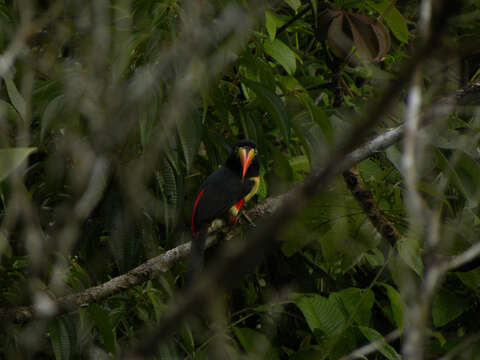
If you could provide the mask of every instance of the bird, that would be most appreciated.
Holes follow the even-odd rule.
[[[235,144],[224,165],[219,168],[206,178],[199,188],[195,196],[192,208],[190,229],[192,237],[191,253],[187,281],[190,281],[198,276],[202,269],[204,247],[208,232],[215,229],[226,220],[231,227],[236,226],[240,212],[244,204],[256,194],[260,185],[260,166],[256,142],[249,140],[242,140]]]

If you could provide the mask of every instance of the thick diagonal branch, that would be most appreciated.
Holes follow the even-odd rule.
[[[395,227],[385,215],[377,206],[370,191],[365,186],[361,180],[357,169],[355,167],[348,170],[343,173],[344,178],[347,185],[352,194],[362,208],[365,214],[369,219],[372,224],[383,237],[383,238],[387,240],[391,246],[394,246],[399,239],[403,236]]]

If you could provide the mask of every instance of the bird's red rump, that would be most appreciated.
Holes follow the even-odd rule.
[[[243,198],[233,206],[235,207],[237,211],[241,211],[240,210],[244,204],[245,203],[245,199]]]
[[[205,190],[206,189],[201,189],[195,200],[192,211],[191,220],[191,229],[192,235],[196,235],[195,226],[194,220],[198,204]]]
[[[236,212],[236,214],[234,214],[231,212],[229,213],[228,220],[229,223],[232,227],[236,225],[238,221],[238,215],[241,209],[245,202],[245,200],[243,197],[242,199],[235,204],[234,204],[232,208],[235,208]]]

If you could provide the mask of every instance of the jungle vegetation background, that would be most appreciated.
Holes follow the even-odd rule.
[[[408,0],[288,0],[268,1],[202,0],[0,0],[0,358],[11,359],[155,358],[160,359],[480,359],[480,273],[474,261],[479,253],[480,155],[478,145],[480,130],[480,1]],[[186,268],[189,217],[193,195],[204,178],[224,162],[232,144],[245,137],[258,142],[262,185],[249,207],[257,228],[244,223],[220,239],[206,252],[207,275],[190,291],[184,287]],[[358,148],[372,150],[352,164],[342,162],[349,152]]]

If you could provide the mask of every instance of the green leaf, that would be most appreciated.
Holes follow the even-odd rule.
[[[265,169],[261,164],[260,169],[260,185],[257,191],[256,197],[257,196],[258,198],[258,202],[262,201],[267,198],[268,193],[267,184],[265,180]]]
[[[329,118],[323,109],[319,106],[314,103],[310,96],[306,93],[298,92],[296,95],[303,104],[307,110],[311,118],[320,128],[325,138],[329,144],[333,144],[334,137],[333,136],[333,130],[331,122]]]
[[[46,107],[42,117],[41,124],[40,138],[43,140],[47,131],[51,128],[53,124],[58,118],[64,107],[65,95],[61,95],[54,98]]]
[[[402,153],[395,144],[394,146],[391,146],[385,151],[388,159],[395,167],[400,173],[403,173],[402,158]]]
[[[385,21],[387,25],[390,29],[395,37],[400,41],[404,43],[408,43],[409,33],[407,25],[406,20],[397,8],[393,6],[385,17]],[[381,14],[389,7],[391,0],[381,0],[380,2],[371,0],[367,0],[366,3],[380,14]]]
[[[200,145],[201,137],[201,133],[200,116],[193,116],[178,123],[177,128],[179,139],[185,162],[187,173],[189,173],[196,155],[197,155],[198,149]]]
[[[294,157],[289,160],[290,166],[295,174],[299,174],[300,175],[298,176],[303,178],[305,175],[311,171],[310,164],[308,157],[305,155],[299,155]],[[300,178],[297,180],[301,180]]]
[[[464,295],[456,294],[452,292],[443,289],[436,293],[433,300],[432,309],[432,313],[433,323],[435,327],[440,327],[445,325],[449,323],[457,318],[468,310],[471,302],[469,298]]]
[[[437,167],[443,171],[448,176],[450,180],[460,191],[467,201],[467,208],[473,208],[477,207],[480,200],[480,195],[479,191],[480,183],[480,167],[477,161],[473,159],[465,153],[461,152],[458,153],[458,157],[454,167],[450,163],[443,153],[443,152],[438,149],[434,148],[435,159]]]
[[[288,141],[290,137],[290,126],[285,107],[281,99],[272,91],[261,84],[260,83],[244,79],[242,82],[244,83],[255,92],[261,103],[272,116],[281,130],[282,134],[284,137],[285,141]]]
[[[153,309],[154,311],[155,319],[158,323],[161,319],[161,318],[167,307],[159,295],[159,294],[149,291],[147,294],[152,304]]]
[[[159,105],[157,101],[153,100],[145,105],[139,115],[140,142],[143,149],[147,148],[150,142],[155,129],[158,122],[160,110]]]
[[[114,329],[107,311],[97,304],[94,303],[89,305],[88,309],[89,313],[99,332],[102,341],[106,349],[111,353],[115,353],[116,347],[116,335]]]
[[[71,265],[67,280],[68,284],[76,291],[80,291],[92,286],[92,282],[89,275],[87,271],[81,267],[78,263],[74,262]]]
[[[361,161],[358,165],[357,164],[359,170],[362,177],[365,181],[373,181],[379,178],[379,177],[383,172],[381,168],[379,167],[375,161],[368,159]]]
[[[326,140],[321,128],[317,125],[306,111],[304,111],[295,115],[292,119],[292,126],[296,134],[300,139],[309,159],[310,163],[313,167],[317,165],[323,159],[323,155],[328,152],[328,147],[325,145],[330,142]]]
[[[351,287],[332,294],[333,296],[337,296],[340,298],[348,313],[353,319],[357,324],[366,326],[369,324],[371,316],[372,308],[375,301],[375,297],[373,291],[369,289],[362,289]]]
[[[73,356],[75,345],[75,336],[76,338],[74,327],[68,324],[68,317],[62,316],[63,317],[56,318],[49,327],[49,335],[55,357],[58,360],[70,360]]]
[[[258,82],[273,91],[276,89],[277,85],[276,78],[273,72],[273,67],[265,60],[257,56],[254,56],[248,52],[239,59],[240,70],[246,79]],[[242,82],[242,88],[243,88],[245,97],[249,99],[253,96],[253,92],[247,87]]]
[[[461,280],[463,284],[471,289],[476,292],[480,292],[480,268],[477,268],[467,272],[457,272],[455,273],[457,277]]]
[[[12,121],[16,124],[18,123],[20,119],[21,119],[19,114],[11,104],[1,99],[0,100],[0,110],[3,115],[3,111],[6,111],[6,113],[8,120]]]
[[[394,348],[385,342],[383,342],[378,346],[378,351],[388,359],[391,360],[401,360],[401,356],[398,354]],[[367,327],[359,326],[360,331],[369,342],[373,342],[384,339],[380,333],[373,329]]]
[[[385,283],[380,284],[386,289],[388,298],[389,298],[390,304],[393,320],[395,324],[399,329],[403,327],[403,302],[401,297],[397,290],[390,285]]]
[[[265,25],[271,41],[275,39],[277,28],[277,22],[275,16],[275,14],[270,11],[266,10],[268,11],[265,11]]]
[[[286,3],[296,12],[301,5],[301,1],[299,0],[285,0]]]
[[[234,332],[241,345],[248,355],[249,359],[273,359],[271,360],[279,359],[279,355],[276,349],[272,346],[270,342],[265,335],[249,328],[233,327]]]
[[[264,48],[265,52],[273,58],[286,70],[288,74],[293,75],[296,70],[296,56],[295,52],[288,47],[285,43],[278,39],[272,40],[266,40],[264,44]]]
[[[167,341],[165,342],[161,342],[159,346],[159,359],[181,359],[185,356],[184,355],[180,356],[179,351],[175,345],[175,342],[171,341]]]
[[[395,245],[397,249],[402,260],[413,270],[420,276],[424,275],[423,274],[423,263],[420,254],[420,249],[418,245],[411,239],[400,239]]]
[[[317,0],[310,0],[310,4],[312,5],[312,10],[315,21],[315,26],[317,29],[318,25],[318,5]]]
[[[257,128],[255,124],[255,121],[250,113],[251,112],[246,112],[241,109],[238,113],[238,115],[242,128],[245,138],[253,140],[257,142],[258,142],[259,138],[257,134]]]
[[[289,181],[293,180],[293,171],[287,157],[275,146],[271,146],[270,149],[273,162],[273,169],[276,175],[281,179],[285,181]]]
[[[27,158],[29,154],[30,154],[37,149],[33,147],[27,148],[22,148],[14,148],[0,149],[0,181],[2,181],[16,168]]]
[[[311,297],[304,296],[295,302],[302,312],[312,332],[319,330],[328,335],[334,334],[340,332],[346,324],[346,320],[344,315],[338,304],[335,300],[325,298],[319,295],[315,295]]]
[[[25,100],[18,90],[11,76],[5,76],[4,79],[7,90],[7,92],[12,103],[12,104],[23,119],[25,119],[26,115],[26,104]]]

